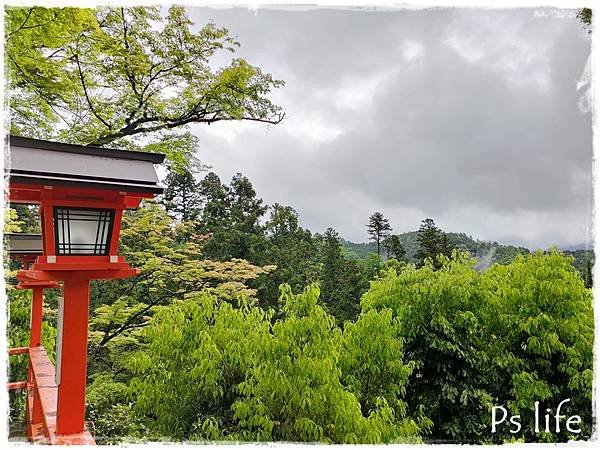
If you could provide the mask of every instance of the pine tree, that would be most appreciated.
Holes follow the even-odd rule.
[[[417,235],[417,241],[419,245],[419,248],[416,255],[421,265],[424,263],[425,259],[429,258],[433,261],[434,268],[439,269],[441,264],[437,261],[437,255],[451,256],[454,246],[447,234],[435,225],[433,219],[428,218],[423,220]]]
[[[200,190],[204,203],[199,225],[199,231],[210,235],[210,239],[204,247],[204,254],[211,259],[228,260],[234,258],[245,259],[253,263],[264,260],[266,245],[266,238],[263,226],[259,223],[268,208],[263,205],[262,199],[258,198],[250,181],[239,173],[234,176],[229,186],[222,185],[218,175],[210,173],[200,182]]]
[[[209,172],[203,179],[199,185],[200,194],[204,204],[201,214],[200,221],[200,231],[204,233],[213,233],[225,226],[228,218],[228,206],[227,202],[228,198],[228,187],[222,184],[220,178],[213,172]]]
[[[343,264],[343,256],[339,239],[339,235],[333,228],[329,228],[325,231],[322,252],[322,261],[323,265],[321,289],[321,297],[327,300],[335,296],[341,275]]]
[[[370,237],[372,241],[376,242],[377,246],[377,254],[380,255],[381,254],[380,247],[381,249],[381,244],[384,240],[390,233],[392,229],[391,228],[387,219],[379,212],[375,212],[370,216],[369,221],[367,225],[367,230]]]
[[[452,253],[455,248],[454,244],[446,232],[441,232],[440,243],[440,247],[439,254],[449,257],[451,257]]]
[[[267,305],[276,306],[279,295],[279,286],[284,283],[290,285],[294,292],[300,292],[311,283],[318,281],[320,273],[318,248],[311,232],[300,227],[298,223],[298,214],[293,208],[276,203],[270,207],[270,216],[265,225],[265,230],[267,238],[266,263],[276,265],[277,269],[266,278],[265,276],[259,289],[260,297]]]
[[[399,235],[391,235],[385,238],[383,243],[386,250],[386,255],[388,259],[393,257],[399,261],[403,261],[406,255],[406,251],[400,240]]]
[[[346,260],[343,255],[339,235],[335,230],[329,227],[323,237],[322,252],[321,297],[329,310],[341,324],[346,320],[355,318],[359,311],[359,292],[361,275],[360,268],[355,261]]]
[[[195,179],[195,175],[190,171],[186,170],[181,173],[173,171],[169,173],[166,179],[166,187],[163,195],[162,202],[170,215],[181,222],[185,222],[196,219],[200,215],[201,203],[200,185]]]
[[[584,281],[586,289],[587,288],[592,288],[593,286],[593,265],[591,260],[587,259],[585,263],[585,277]]]
[[[266,212],[268,208],[263,205],[263,200],[258,198],[252,184],[248,178],[237,172],[232,179],[228,191],[229,195],[230,215],[231,223],[239,228],[246,233],[254,233],[260,228],[259,221]]]

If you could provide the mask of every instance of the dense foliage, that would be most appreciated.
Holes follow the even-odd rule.
[[[254,220],[267,210],[250,187],[234,196],[209,173],[210,184],[229,199],[218,208],[209,189],[199,196],[198,220],[176,221],[159,203],[147,202],[138,210],[125,215],[120,252],[143,273],[134,279],[94,283],[91,301],[88,400],[87,416],[94,423],[98,443],[146,440],[360,442],[504,442],[513,439],[507,428],[490,433],[490,407],[501,404],[527,421],[521,437],[528,441],[562,441],[590,436],[593,326],[592,298],[571,258],[557,251],[520,255],[505,265],[495,264],[484,270],[466,252],[424,260],[422,267],[373,254],[363,259],[347,258],[337,233],[330,228],[322,237],[298,226],[298,215],[289,207],[274,205],[266,222]],[[531,420],[534,400],[552,409],[564,398],[572,399],[565,413],[581,415],[584,426],[583,434],[533,434]],[[25,343],[28,317],[27,291],[10,290],[12,346]],[[227,236],[227,227],[236,228],[244,221],[223,219],[233,214],[250,220],[248,242],[261,242],[259,247],[241,247]],[[56,300],[49,296],[46,305],[45,345],[53,349]],[[15,395],[11,402],[14,423],[23,412],[22,399]],[[13,229],[28,225],[13,213],[8,219]],[[263,265],[234,256],[244,249]],[[22,360],[11,367],[15,375],[26,369]],[[231,185],[250,183],[237,175]],[[212,247],[226,252],[207,256]],[[212,222],[210,233],[202,228]],[[271,289],[279,289],[273,300]]]
[[[522,435],[528,440],[563,440],[577,437],[565,435],[534,435],[532,422],[534,401],[554,409],[563,398],[576,399],[570,411],[583,417],[586,436],[591,433],[591,397],[593,338],[592,292],[584,287],[580,276],[571,264],[570,258],[555,252],[518,257],[509,265],[495,265],[483,273],[474,269],[475,261],[456,252],[452,259],[439,257],[440,270],[435,270],[432,262],[419,269],[408,267],[399,274],[392,272],[374,283],[362,300],[362,311],[392,310],[402,324],[398,337],[404,341],[406,357],[415,363],[416,368],[408,382],[407,401],[413,408],[421,407],[434,424],[432,436],[435,440],[461,442],[499,442],[512,436],[507,432],[491,435],[489,409],[493,405],[506,405],[515,415],[520,413],[528,419]]]
[[[284,84],[241,58],[235,58],[217,71],[209,63],[212,56],[235,52],[240,43],[226,29],[210,22],[196,32],[183,7],[173,6],[162,12],[158,7],[55,8],[33,7],[6,8],[5,31],[5,59],[7,63],[7,90],[11,114],[10,130],[12,134],[84,144],[107,145],[166,153],[170,166],[178,171],[190,169],[195,157],[196,139],[186,130],[189,124],[197,123],[208,124],[220,121],[247,120],[276,124],[283,119],[283,110],[268,99],[268,93]]]

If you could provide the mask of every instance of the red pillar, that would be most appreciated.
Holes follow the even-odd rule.
[[[29,347],[36,347],[41,345],[42,314],[43,306],[43,287],[36,286],[32,288],[31,322],[30,323],[30,342]]]
[[[58,331],[61,349],[57,349],[57,374],[58,394],[56,432],[60,435],[76,434],[84,431],[85,395],[87,368],[88,307],[89,299],[89,280],[74,280],[64,280],[62,312],[62,322]]]

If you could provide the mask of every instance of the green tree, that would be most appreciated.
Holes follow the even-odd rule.
[[[76,79],[68,68],[69,62],[64,51],[81,33],[89,33],[99,25],[92,9],[72,8],[47,8],[37,7],[17,8],[13,7],[5,9],[5,56],[7,75],[7,94],[10,98],[11,126],[11,133],[40,138],[50,137],[55,132],[54,125],[58,123],[62,115],[67,115],[67,111],[60,107],[61,103],[76,105]]]
[[[388,405],[384,396],[374,399],[368,411],[363,411],[357,397],[344,383],[340,362],[343,352],[358,353],[346,356],[343,366],[347,371],[370,358],[358,342],[369,327],[382,325],[387,337],[393,329],[385,316],[380,319],[369,316],[362,325],[343,334],[335,324],[335,319],[318,304],[319,288],[314,284],[295,296],[287,285],[281,288],[281,317],[273,321],[273,310],[265,311],[250,303],[235,307],[208,294],[194,294],[187,299],[160,308],[142,335],[143,347],[130,358],[129,365],[135,376],[130,385],[136,420],[147,428],[149,437],[160,436],[173,440],[291,441],[345,443],[420,442],[421,422],[405,415],[391,385],[381,391],[380,384],[368,391],[369,398],[385,391],[393,400],[394,407]],[[376,374],[385,374],[385,382],[405,383],[410,366],[397,359],[402,355],[398,342],[385,342],[392,345],[392,352],[381,351],[369,367]],[[400,397],[403,386],[396,385]],[[381,368],[373,367],[381,362]]]
[[[590,289],[593,288],[593,265],[591,259],[586,259],[585,264],[585,272],[584,279],[585,287]]]
[[[442,232],[442,234],[440,240],[440,254],[449,257],[451,256],[455,248],[455,246],[453,242],[447,233]]]
[[[318,303],[319,292],[316,286],[309,287],[301,294],[293,295],[289,287],[283,286],[282,294],[284,318],[276,322],[272,329],[272,337],[259,346],[259,362],[240,386],[241,397],[233,406],[237,418],[249,439],[256,440],[297,441],[335,443],[357,443],[414,442],[419,440],[419,428],[415,421],[395,415],[393,410],[381,396],[370,411],[362,411],[356,396],[343,385],[338,364],[341,354],[342,333],[335,325],[335,321]],[[398,369],[406,371],[401,362],[397,364]],[[352,345],[347,349],[356,350]]]
[[[16,232],[27,233],[40,233],[40,226],[38,210],[37,206],[33,205],[17,204],[11,204],[10,207],[5,209],[5,215],[9,211],[13,211],[8,214],[15,214],[13,219],[18,221],[19,225],[19,230]]]
[[[171,6],[164,15],[158,7],[106,7],[95,10],[74,8],[8,8],[6,14],[6,52],[8,67],[12,133],[91,145],[113,145],[157,152],[157,145],[174,164],[180,163],[182,147],[189,147],[192,137],[184,131],[189,124],[236,120],[246,120],[277,124],[283,119],[283,111],[267,98],[267,94],[284,83],[238,57],[219,70],[213,70],[209,62],[211,57],[224,51],[233,53],[239,44],[227,30],[210,22],[195,32],[183,7]],[[135,138],[146,135],[143,143]]]
[[[484,373],[488,359],[485,349],[480,342],[484,332],[483,325],[477,313],[484,302],[484,295],[478,285],[478,274],[470,266],[475,262],[457,254],[457,259],[451,260],[441,257],[443,270],[435,270],[430,260],[419,270],[410,265],[400,273],[391,270],[382,278],[373,282],[369,291],[362,296],[362,312],[392,310],[394,318],[399,321],[398,336],[404,343],[406,357],[415,363],[414,370],[407,384],[406,400],[412,415],[423,414],[433,422],[430,440],[449,442],[479,442],[489,426],[489,408],[493,397],[486,390]]]
[[[257,267],[243,260],[217,261],[206,259],[202,252],[203,239],[183,225],[178,225],[157,202],[145,202],[138,210],[127,212],[124,217],[120,252],[134,266],[143,270],[137,278],[93,283],[91,297],[89,370],[90,378],[87,417],[95,423],[99,442],[107,443],[148,438],[146,431],[155,429],[134,415],[128,388],[134,372],[129,364],[130,356],[144,348],[144,330],[152,323],[153,317],[165,307],[203,295],[209,295],[216,300],[236,307],[257,301],[256,292],[249,283],[259,277],[267,275],[275,268],[271,266]],[[115,424],[112,417],[118,417],[122,422]],[[180,233],[185,233],[188,239],[180,239]],[[150,435],[159,438],[165,434]]]
[[[201,199],[204,205],[201,212],[199,230],[204,233],[213,234],[227,225],[229,203],[228,205],[228,187],[222,184],[220,178],[214,172],[210,172],[200,181],[199,190],[201,195]]]
[[[202,205],[202,200],[200,192],[200,185],[195,179],[194,173],[188,170],[185,170],[181,173],[170,171],[166,178],[166,186],[163,194],[162,201],[168,213],[180,221],[185,222],[197,219],[200,213]]]
[[[435,224],[433,219],[428,218],[423,220],[421,225],[417,234],[417,240],[419,247],[416,256],[420,264],[424,264],[426,259],[431,259],[435,268],[438,269],[441,267],[441,263],[438,259],[439,254],[447,257],[451,256],[454,247],[449,237],[439,228]]]
[[[230,198],[229,202],[230,208],[230,220],[233,227],[238,233],[240,238],[240,247],[236,257],[252,260],[253,253],[261,252],[252,248],[253,245],[264,245],[264,230],[260,223],[268,208],[263,204],[263,200],[258,197],[252,184],[248,178],[237,172],[232,179],[229,190]],[[251,238],[248,242],[244,242],[246,235]]]
[[[202,251],[202,242],[196,234],[186,241],[179,240],[178,230],[164,210],[156,202],[145,202],[142,207],[124,217],[121,235],[121,252],[134,267],[140,268],[142,272],[138,277],[117,281],[95,283],[92,288],[91,305],[94,311],[89,327],[93,330],[94,350],[91,357],[102,356],[104,351],[112,351],[106,346],[115,339],[125,337],[148,324],[148,320],[156,306],[165,305],[197,292],[209,292],[221,299],[235,303],[241,298],[255,298],[256,290],[249,287],[248,282],[275,270],[273,266],[256,267],[244,260],[216,261],[207,259]],[[130,344],[131,340],[125,339],[123,343]],[[116,355],[122,349],[114,348]]]
[[[29,347],[32,290],[14,288],[16,272],[5,267],[5,275],[7,282],[6,302],[8,315],[8,320],[6,332],[8,348],[23,347]],[[55,354],[56,328],[51,324],[55,323],[56,313],[56,307],[52,309],[51,305],[56,305],[58,293],[56,289],[46,289],[44,293],[45,297],[45,303],[43,311],[42,334],[42,344],[45,348],[50,359],[54,362]],[[24,429],[25,423],[26,397],[23,391],[13,391],[8,394],[9,403],[8,418],[9,426]],[[8,380],[12,382],[26,380],[28,371],[28,359],[26,355],[8,357]]]
[[[391,228],[387,219],[379,212],[374,212],[369,218],[369,222],[367,225],[367,230],[370,237],[372,241],[376,242],[377,246],[377,254],[381,255],[380,248],[385,239],[391,232]]]
[[[487,331],[483,336],[491,364],[486,380],[495,396],[494,403],[506,406],[512,414],[520,414],[523,422],[523,435],[526,441],[545,442],[562,442],[589,438],[592,431],[592,398],[594,319],[591,290],[586,289],[578,271],[572,266],[572,257],[566,257],[555,249],[545,254],[540,252],[527,256],[519,256],[509,265],[494,265],[481,275],[482,287],[487,299],[482,310]],[[532,405],[540,401],[540,411],[550,408],[554,409],[564,399],[571,399],[560,411],[567,416],[578,414],[582,420],[582,434],[570,433],[563,428],[562,433],[535,433]],[[504,437],[509,437],[505,430]]]
[[[388,259],[393,257],[399,261],[403,261],[406,256],[406,251],[403,246],[398,235],[390,235],[384,239],[383,243],[386,250],[386,255]]]
[[[577,17],[584,25],[584,27],[588,30],[588,34],[592,32],[591,25],[592,27],[592,9],[588,8],[583,8],[577,13]]]
[[[408,407],[403,399],[406,393],[406,385],[414,367],[413,363],[403,364],[404,355],[403,342],[399,337],[398,321],[393,318],[392,311],[388,309],[380,311],[371,310],[361,314],[356,322],[347,322],[344,327],[342,351],[340,361],[345,382],[361,403],[361,410],[365,413],[375,409],[379,398],[384,397],[387,403],[399,415]]]
[[[299,226],[297,213],[293,208],[275,203],[271,208],[270,216],[265,225],[265,232],[268,240],[268,244],[265,257],[267,263],[276,265],[277,269],[264,280],[263,294],[265,303],[272,306],[276,306],[279,295],[279,285],[286,283],[290,285],[294,290],[298,291],[319,279],[319,256],[317,244],[310,231]]]
[[[135,414],[132,404],[127,382],[122,381],[119,376],[112,373],[102,371],[91,373],[86,390],[86,418],[93,422],[95,432],[94,437],[95,443],[100,445],[115,444],[126,442],[143,442],[148,440],[151,430]]]
[[[239,44],[226,30],[209,23],[196,32],[191,31],[192,24],[182,7],[171,7],[164,18],[155,7],[82,9],[29,7],[7,9],[6,34],[11,86],[20,93],[39,92],[41,101],[51,108],[57,108],[77,117],[62,115],[48,118],[71,125],[69,133],[86,132],[92,143],[105,144],[121,137],[170,128],[195,122],[209,123],[221,120],[242,119],[275,122],[281,120],[281,110],[263,97],[274,87],[282,84],[239,58],[217,73],[208,67],[209,57],[222,50],[233,52]],[[73,101],[77,97],[85,98],[81,105]],[[81,117],[82,111],[88,112],[90,117]],[[36,61],[37,66],[32,63],[26,64],[27,59]]]
[[[12,208],[4,208],[4,212],[3,231],[5,233],[18,233],[22,232],[22,229],[24,225],[24,222],[20,220],[16,210]]]
[[[405,358],[415,363],[406,386],[406,400],[410,417],[422,413],[433,422],[429,439],[434,442],[502,443],[514,438],[507,427],[492,434],[489,426],[491,405],[507,406],[510,414],[520,414],[523,421],[523,437],[528,442],[553,442],[587,438],[591,432],[593,341],[594,328],[591,292],[584,285],[570,258],[553,251],[518,257],[508,265],[495,265],[480,273],[473,268],[477,261],[455,251],[452,260],[440,255],[441,268],[435,271],[431,259],[418,269],[408,264],[399,274],[393,270],[371,283],[371,289],[363,295],[361,317],[371,311],[383,313],[391,309],[393,319],[398,321],[398,338],[402,340]],[[559,402],[567,398],[572,399],[563,411],[565,415],[576,414],[582,416],[583,432],[579,435],[566,432],[536,434],[533,425],[533,402],[540,401],[540,408],[556,408]]]
[[[355,318],[359,311],[359,296],[361,280],[361,269],[355,261],[344,259],[338,233],[330,227],[323,236],[321,246],[321,261],[322,267],[321,278],[321,297],[328,310],[341,322]]]
[[[254,263],[263,263],[267,244],[264,229],[260,222],[268,208],[263,205],[262,199],[258,198],[251,182],[245,177],[238,173],[233,177],[229,186],[223,186],[217,175],[210,173],[201,183],[201,191],[205,205],[200,221],[199,230],[204,233],[209,233],[210,237],[204,248],[205,255],[210,258],[224,260],[234,258],[245,259]]]
[[[143,347],[130,358],[128,364],[134,375],[129,388],[135,402],[134,411],[151,430],[151,435],[178,440],[216,440],[241,438],[232,407],[239,397],[239,385],[244,379],[246,373],[254,367],[258,360],[257,355],[266,344],[270,326],[270,314],[246,302],[242,308],[237,308],[208,294],[199,293],[160,309],[142,335]]]
[[[356,261],[359,267],[361,274],[362,281],[361,286],[361,294],[369,288],[369,282],[374,279],[379,275],[381,270],[383,266],[383,261],[382,257],[374,253],[369,253],[366,258]]]

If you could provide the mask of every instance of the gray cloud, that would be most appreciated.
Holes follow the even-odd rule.
[[[191,8],[189,13],[198,25],[212,18],[238,36],[242,45],[238,54],[287,83],[272,96],[288,112],[285,122],[272,128],[250,123],[223,123],[193,128],[201,143],[198,157],[226,180],[238,170],[248,176],[267,203],[285,203],[298,210],[303,224],[316,232],[332,226],[349,239],[366,240],[364,225],[369,214],[378,209],[388,217],[397,233],[414,229],[423,217],[432,217],[445,229],[470,233],[479,238],[537,246],[580,244],[588,238],[591,216],[592,131],[590,114],[582,114],[578,106],[583,92],[576,87],[590,52],[590,41],[573,11],[563,11],[560,18],[550,10],[478,10],[455,9],[379,11],[320,10],[301,11]]]

